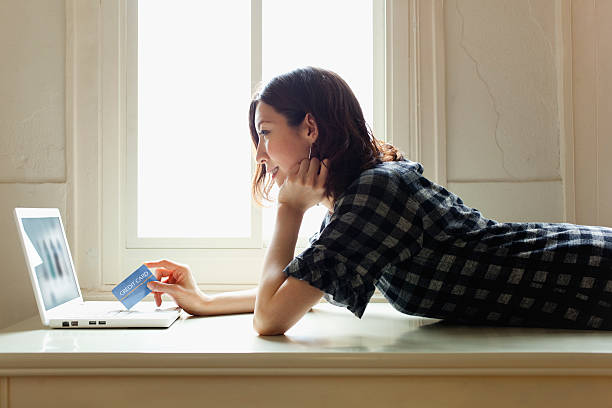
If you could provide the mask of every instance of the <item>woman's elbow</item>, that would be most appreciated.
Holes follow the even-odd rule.
[[[255,313],[253,319],[253,328],[259,335],[266,336],[283,335],[288,329],[288,328],[270,319],[262,318],[261,314]]]
[[[262,322],[262,319],[258,319],[256,315],[253,319],[253,329],[261,336],[279,336],[285,334],[287,329],[276,324],[268,322]]]

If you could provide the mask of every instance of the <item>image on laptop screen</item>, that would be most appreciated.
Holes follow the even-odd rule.
[[[35,270],[38,283],[46,310],[49,310],[79,296],[79,293],[72,269],[68,250],[66,246],[59,218],[55,217],[45,218],[23,218],[22,222],[26,235],[26,250],[31,263]]]

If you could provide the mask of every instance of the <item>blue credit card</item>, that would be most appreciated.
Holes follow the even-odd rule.
[[[147,287],[147,283],[157,279],[153,273],[144,265],[142,265],[112,290],[113,295],[129,309],[149,294],[152,291]]]

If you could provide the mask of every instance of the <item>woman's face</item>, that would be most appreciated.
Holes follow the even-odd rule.
[[[257,163],[266,165],[266,173],[270,174],[278,185],[282,185],[290,171],[296,171],[301,160],[308,158],[310,146],[316,139],[316,126],[312,115],[307,114],[304,120],[296,129],[288,126],[286,118],[271,106],[260,101],[257,105],[255,112],[255,127],[259,136],[256,159]]]

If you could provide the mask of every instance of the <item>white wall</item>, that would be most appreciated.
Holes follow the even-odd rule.
[[[528,221],[563,222],[563,185],[560,170],[560,127],[562,122],[557,100],[559,87],[558,68],[558,53],[563,49],[556,37],[557,21],[554,1],[505,0],[449,0],[444,3],[445,11],[447,154],[447,172],[448,188],[462,197],[467,204],[479,209],[485,216],[503,221]]]
[[[68,203],[66,147],[65,102],[65,5],[63,0],[2,1],[0,16],[0,229],[0,258],[2,262],[2,283],[0,291],[0,327],[36,314],[36,307],[13,217],[13,208],[18,206],[47,207],[57,207],[65,214]]]

